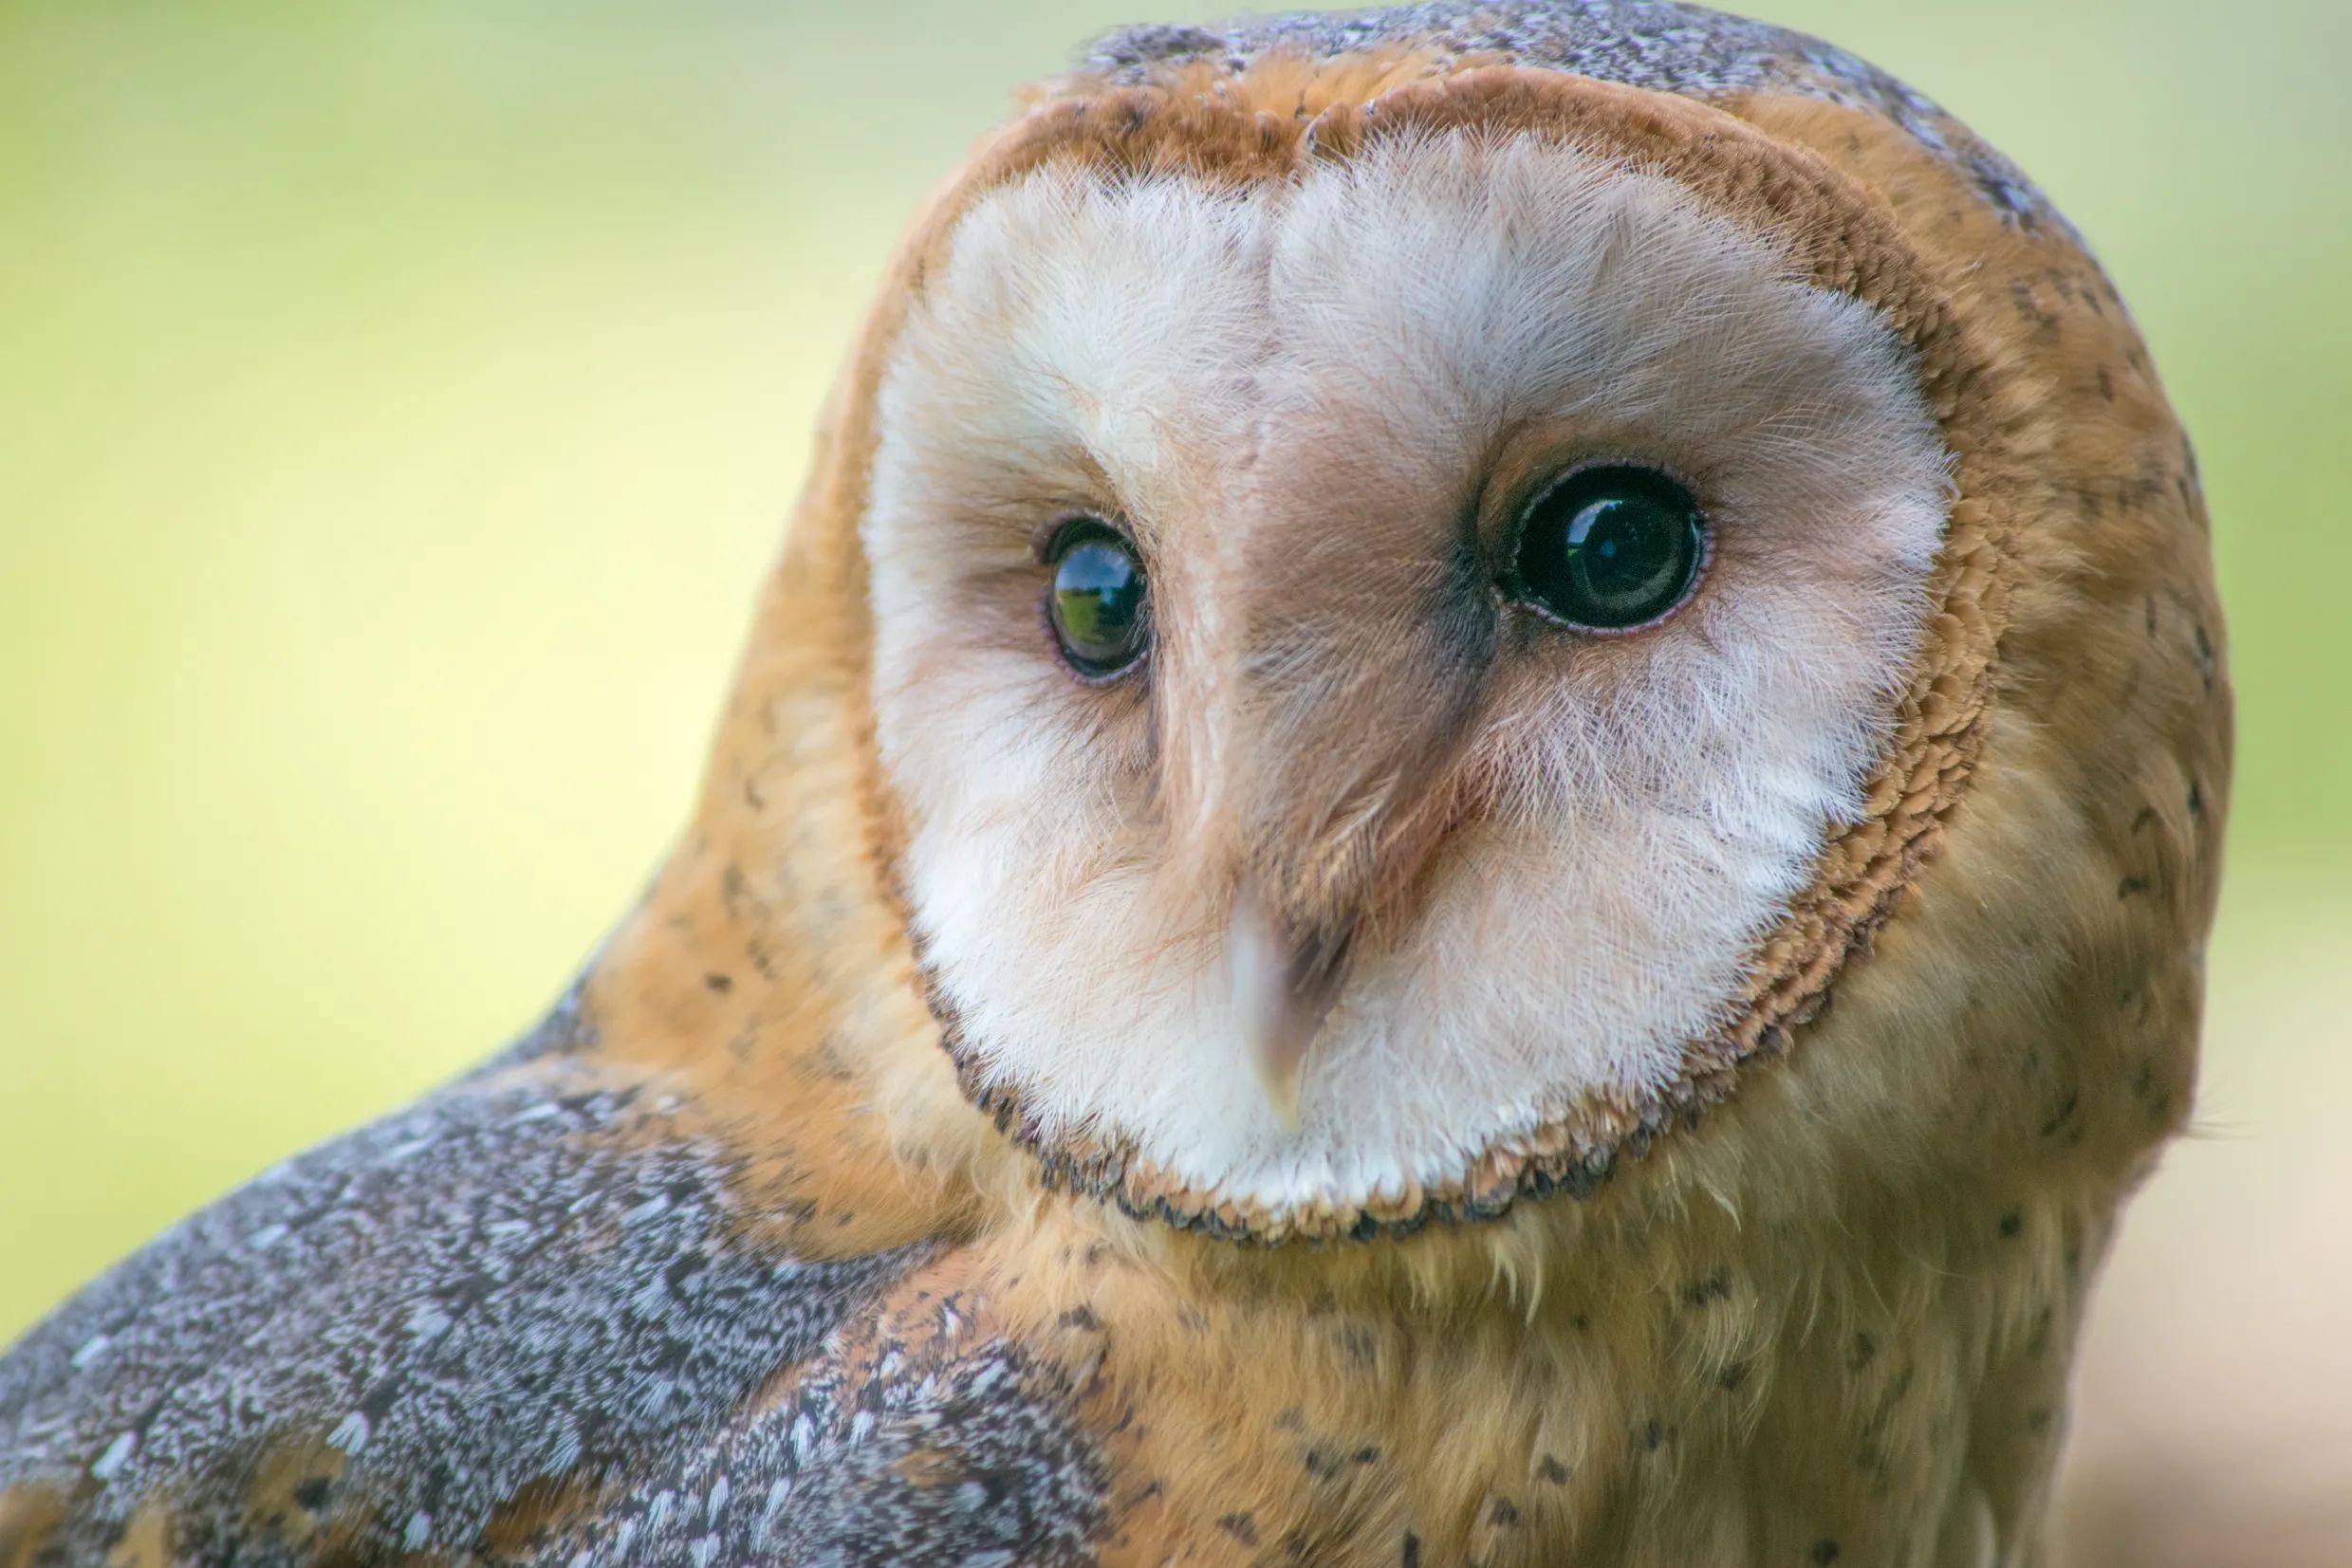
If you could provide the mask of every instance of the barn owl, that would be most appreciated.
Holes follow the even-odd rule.
[[[2229,696],[2196,468],[2121,302],[2075,232],[2023,175],[1928,101],[1835,47],[1667,0],[1437,5],[1114,33],[981,143],[911,231],[841,378],[690,823],[652,888],[538,1029],[420,1103],[265,1172],[84,1289],[0,1362],[0,1562],[684,1564],[2012,1564],[2036,1562],[2076,1324],[2123,1198],[2187,1111],[2229,770]]]

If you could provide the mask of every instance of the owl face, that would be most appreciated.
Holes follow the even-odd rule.
[[[981,194],[957,218],[882,375],[865,535],[874,630],[873,698],[881,766],[906,819],[901,869],[918,948],[971,1085],[1008,1099],[1039,1142],[1116,1149],[1128,1165],[1262,1213],[1398,1203],[1452,1182],[1583,1104],[1639,1104],[1685,1073],[1692,1044],[1726,1025],[1831,838],[1861,816],[1918,648],[1951,493],[1948,457],[1909,349],[1867,304],[1808,282],[1774,241],[1706,208],[1672,179],[1565,140],[1466,127],[1393,137],[1269,179],[1041,165]]]

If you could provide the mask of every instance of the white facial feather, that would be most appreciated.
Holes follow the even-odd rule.
[[[1671,182],[1552,144],[1451,135],[1385,143],[1278,186],[1222,189],[1174,176],[1109,185],[1066,169],[1041,172],[978,201],[910,318],[882,388],[870,515],[879,744],[912,822],[906,865],[918,932],[972,1050],[1046,1128],[1116,1139],[1195,1188],[1279,1209],[1442,1182],[1593,1092],[1629,1092],[1671,1079],[1687,1042],[1718,1025],[1834,826],[1854,820],[1916,646],[1948,502],[1945,454],[1903,346],[1865,305],[1797,282],[1769,244],[1701,211]],[[1533,432],[1548,453],[1656,463],[1689,482],[1706,504],[1716,554],[1697,598],[1666,624],[1621,638],[1585,639],[1554,627],[1500,650],[1491,695],[1457,745],[1490,788],[1436,852],[1409,929],[1360,964],[1313,1052],[1295,1132],[1283,1128],[1253,1081],[1226,991],[1225,910],[1188,904],[1165,869],[1191,842],[1158,774],[1182,755],[1213,796],[1269,753],[1233,749],[1236,681],[1278,692],[1271,712],[1313,714],[1348,673],[1234,648],[1244,556],[1346,548],[1350,515],[1455,517],[1495,457]],[[1059,666],[1039,618],[1038,530],[1075,511],[1125,519],[1148,560],[1158,641],[1139,687],[1088,690]],[[1343,566],[1326,604],[1297,607],[1302,627],[1360,613]],[[1343,714],[1368,733],[1401,714]],[[1283,729],[1246,741],[1280,750]]]

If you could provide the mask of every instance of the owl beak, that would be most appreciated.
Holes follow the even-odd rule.
[[[1350,932],[1301,934],[1290,932],[1282,918],[1255,889],[1246,886],[1235,898],[1228,943],[1232,985],[1244,1049],[1271,1109],[1287,1131],[1299,1132],[1301,1091],[1312,1045],[1340,993],[1346,969]]]

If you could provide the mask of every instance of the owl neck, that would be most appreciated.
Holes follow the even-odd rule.
[[[1095,1430],[1118,1434],[1117,1473],[1156,1477],[1165,1538],[1131,1522],[1139,1563],[1186,1539],[1184,1521],[1220,1520],[1233,1540],[1326,1563],[2009,1561],[2031,1554],[2055,1452],[2083,1274],[2101,1236],[2101,1201],[2049,1202],[1972,1223],[1954,1194],[1834,1224],[1743,1224],[1720,1207],[1675,1213],[1631,1190],[1500,1226],[1343,1250],[1175,1245],[1068,1207],[1050,1211],[1036,1230],[1036,1336],[1072,1356],[1093,1393]]]

